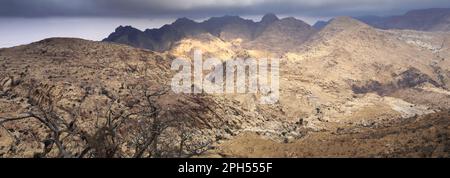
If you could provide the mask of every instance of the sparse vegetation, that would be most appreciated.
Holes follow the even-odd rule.
[[[355,156],[364,157],[448,157],[449,149],[448,143],[450,94],[449,87],[450,75],[449,60],[441,60],[450,58],[448,32],[425,32],[402,30],[380,30],[349,17],[339,17],[332,20],[320,31],[301,21],[293,18],[278,19],[274,14],[265,16],[261,22],[253,22],[228,16],[199,23],[183,19],[159,29],[154,29],[142,32],[131,27],[120,27],[105,41],[114,41],[125,45],[65,38],[52,38],[26,45],[0,50],[0,157],[41,157],[112,158],[133,157],[140,158],[213,156],[218,157],[252,156],[273,157]],[[175,94],[168,86],[175,72],[171,70],[171,62],[177,58],[190,59],[194,49],[203,50],[205,58],[213,57],[220,58],[224,64],[231,58],[255,58],[259,63],[261,58],[272,58],[280,61],[279,100],[274,105],[264,105],[257,101],[263,96],[259,93],[233,94]],[[161,51],[157,52],[127,46],[131,45]]]
[[[144,86],[138,87],[131,92],[134,96],[131,98],[139,101],[124,107],[113,99],[109,98],[108,102],[96,108],[94,127],[82,127],[83,117],[82,102],[69,108],[65,108],[60,105],[63,98],[62,91],[56,92],[54,86],[43,86],[33,82],[29,87],[28,100],[30,106],[27,112],[23,113],[18,116],[6,118],[0,116],[0,125],[6,128],[4,125],[10,122],[15,122],[27,119],[34,119],[44,126],[45,137],[38,141],[44,145],[42,151],[34,154],[35,157],[60,157],[69,158],[78,157],[83,158],[87,157],[92,158],[133,157],[139,158],[144,157],[189,157],[200,154],[207,149],[210,143],[196,143],[192,138],[192,133],[195,129],[192,118],[175,117],[171,118],[161,115],[161,106],[158,106],[155,99],[168,92],[167,88],[156,91],[150,91]],[[132,150],[125,152],[121,147],[128,144]]]

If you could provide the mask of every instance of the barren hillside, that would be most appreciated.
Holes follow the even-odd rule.
[[[432,33],[397,30],[380,30],[348,17],[337,17],[320,31],[316,31],[306,24],[293,18],[280,19],[268,14],[258,25],[235,17],[227,17],[206,21],[208,34],[196,28],[196,23],[184,18],[164,28],[173,30],[178,25],[192,27],[184,30],[182,36],[161,35],[170,40],[163,43],[148,41],[127,32],[124,37],[118,33],[129,28],[124,26],[109,38],[124,39],[124,43],[136,38],[139,47],[147,45],[160,49],[170,46],[170,50],[157,52],[106,42],[95,42],[78,39],[56,38],[48,39],[22,46],[0,50],[0,157],[173,157],[214,156],[248,157],[259,156],[275,157],[286,156],[346,156],[369,157],[401,156],[428,157],[448,156],[449,150],[448,127],[450,103],[450,85],[449,52],[445,33]],[[202,49],[206,56],[227,59],[239,57],[275,57],[280,59],[280,101],[272,105],[263,105],[258,102],[259,94],[174,94],[169,85],[176,71],[170,70],[172,60],[178,57],[190,58],[194,49]],[[217,21],[231,22],[217,30]],[[154,29],[146,32],[156,35],[159,31]]]

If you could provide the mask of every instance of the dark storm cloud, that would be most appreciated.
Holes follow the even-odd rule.
[[[450,0],[345,0],[71,0],[0,0],[0,16],[7,17],[35,17],[58,16],[85,16],[108,17],[137,17],[160,16],[205,16],[229,14],[250,15],[254,15],[269,12],[280,14],[287,14],[303,16],[309,16],[364,15],[368,14],[379,15],[401,13],[407,10],[436,7],[450,7]]]

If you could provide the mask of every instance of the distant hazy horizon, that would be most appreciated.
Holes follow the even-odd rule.
[[[56,37],[68,37],[79,38],[98,41],[106,37],[113,32],[115,28],[121,25],[131,25],[136,28],[143,30],[147,28],[157,28],[174,20],[169,18],[165,19],[161,18],[157,19],[131,18],[100,18],[78,17],[51,17],[49,18],[0,18],[0,44],[0,48],[11,47],[19,45],[27,44],[47,38]]]

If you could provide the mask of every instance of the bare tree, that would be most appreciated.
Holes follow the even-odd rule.
[[[193,122],[196,118],[172,116],[162,113],[163,108],[158,103],[158,98],[166,94],[168,89],[160,89],[152,91],[145,85],[141,85],[134,87],[129,92],[130,96],[127,100],[125,104],[121,104],[117,101],[124,98],[116,97],[108,97],[110,99],[106,106],[96,107],[95,116],[88,116],[95,119],[95,124],[89,128],[80,127],[82,115],[82,105],[86,96],[83,96],[83,100],[77,105],[69,108],[65,108],[58,105],[63,97],[62,92],[57,92],[54,86],[39,85],[34,80],[29,87],[28,97],[28,101],[31,106],[28,111],[15,117],[0,117],[0,125],[10,122],[14,122],[27,119],[35,119],[44,125],[49,134],[41,142],[45,144],[42,152],[36,153],[35,157],[51,157],[56,156],[51,154],[53,150],[57,150],[57,157],[61,157],[65,158],[76,157],[82,158],[87,157],[99,157],[103,158],[112,157],[133,157],[137,158],[148,157],[188,157],[200,154],[211,143],[207,142],[194,142],[193,135],[195,131]],[[121,145],[131,145],[133,148],[130,154],[122,151]],[[74,142],[83,142],[77,144],[76,148],[70,144]],[[81,138],[81,141],[74,138]]]
[[[61,97],[58,93],[56,97],[50,96],[54,88],[53,86],[44,86],[47,90],[39,90],[33,81],[29,89],[28,96],[29,104],[31,104],[31,108],[27,112],[22,114],[21,116],[9,118],[0,118],[0,125],[3,125],[4,123],[26,119],[35,119],[45,126],[50,133],[47,137],[43,142],[45,146],[43,151],[39,156],[44,156],[50,152],[51,148],[55,145],[59,152],[58,157],[71,157],[70,153],[66,149],[63,144],[63,133],[72,133],[74,126],[74,120],[70,121],[63,118],[60,114],[56,112],[55,107],[55,103],[58,102]]]

